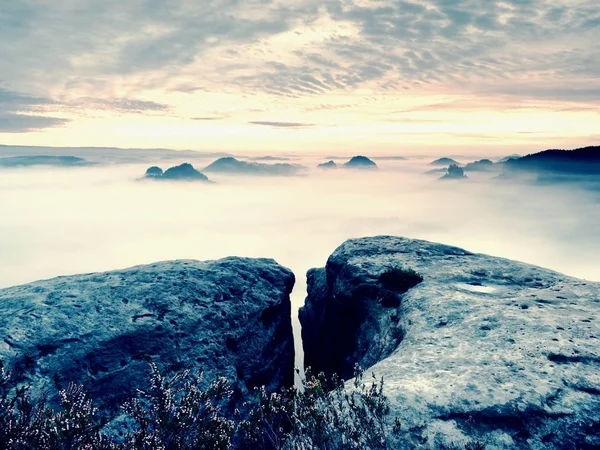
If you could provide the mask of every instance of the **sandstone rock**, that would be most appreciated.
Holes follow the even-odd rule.
[[[85,385],[102,409],[111,410],[146,386],[149,373],[147,360],[153,360],[169,372],[189,368],[196,373],[202,368],[208,381],[220,374],[231,380],[239,396],[243,396],[256,385],[265,385],[270,390],[293,384],[294,356],[289,297],[295,278],[289,270],[268,259],[231,258],[204,262],[188,260],[161,262],[118,271],[61,277],[0,290],[0,359],[14,360],[21,369],[23,382],[31,383],[36,391],[72,381]]]
[[[571,449],[600,448],[600,283],[587,282],[534,266],[429,242],[382,236],[347,241],[331,255],[324,269],[312,269],[308,274],[308,297],[300,315],[306,364],[317,371],[338,372],[348,377],[352,364],[357,363],[385,379],[385,393],[391,400],[393,414],[401,420],[403,433],[395,448],[445,448],[478,440],[491,449]],[[400,296],[399,307],[387,307],[383,304],[380,274],[392,266],[411,267],[424,276],[424,281]],[[349,343],[335,336],[340,332]]]

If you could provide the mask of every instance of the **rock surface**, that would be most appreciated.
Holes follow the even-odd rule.
[[[147,360],[156,361],[163,369],[178,371],[188,367],[195,373],[202,369],[208,381],[220,374],[231,380],[238,394],[243,396],[256,385],[265,385],[269,390],[293,383],[294,355],[289,294],[294,284],[294,274],[270,259],[231,258],[204,262],[188,260],[163,262],[116,271],[63,277],[0,290],[0,359],[14,360],[22,372],[22,382],[32,383],[35,390],[42,390],[57,382],[64,384],[71,381],[84,384],[104,410],[110,411],[146,386],[149,375]]]
[[[380,236],[347,241],[331,255],[324,269],[312,269],[308,274],[308,297],[300,315],[306,363],[316,370],[336,371],[346,375],[355,361],[385,379],[385,392],[391,400],[393,414],[401,420],[403,433],[395,449],[441,448],[452,444],[462,446],[476,440],[485,444],[487,449],[600,449],[600,283],[587,282],[534,266],[438,244],[395,237]],[[398,307],[383,307],[379,275],[391,266],[409,266],[424,276],[424,281],[401,296]],[[340,342],[334,338],[338,331],[355,339],[343,349],[343,356],[331,353]]]

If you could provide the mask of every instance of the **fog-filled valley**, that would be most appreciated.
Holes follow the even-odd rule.
[[[37,166],[0,169],[0,202],[3,211],[0,226],[0,288],[62,275],[110,270],[159,261],[177,259],[218,259],[229,255],[272,258],[293,271],[297,281],[291,298],[294,311],[303,304],[306,293],[305,272],[312,267],[323,266],[330,253],[346,239],[374,235],[391,235],[430,240],[538,265],[588,280],[600,280],[600,242],[597,225],[600,221],[600,194],[571,185],[543,185],[499,178],[497,172],[472,172],[465,181],[439,181],[439,174],[430,174],[434,157],[376,159],[379,170],[319,170],[315,166],[328,160],[322,157],[279,157],[284,162],[305,166],[296,176],[266,176],[210,174],[211,184],[180,181],[159,183],[141,179],[149,165],[169,167],[186,161],[201,170],[217,157],[188,154],[166,158],[140,152],[140,162],[105,161],[86,167],[51,167]],[[292,314],[299,349],[296,312]],[[253,158],[270,163],[277,158]]]

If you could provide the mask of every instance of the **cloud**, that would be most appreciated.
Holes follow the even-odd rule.
[[[68,103],[70,106],[81,107],[88,109],[113,111],[120,113],[135,113],[139,114],[149,112],[165,112],[170,109],[169,105],[155,102],[124,98],[103,99],[88,97],[82,97]]]
[[[225,44],[243,44],[287,30],[295,20],[304,20],[310,13],[311,7],[303,4],[295,8],[283,1],[260,0],[247,2],[235,0],[207,0],[202,2],[147,0],[107,0],[99,3],[94,0],[61,0],[33,5],[23,0],[14,0],[0,10],[0,52],[3,56],[3,77],[30,90],[46,84],[79,86],[92,82],[101,86],[108,76],[120,75],[125,77],[157,70],[163,74],[175,72],[201,58],[204,53]]]
[[[71,112],[83,109],[88,110],[99,110],[133,114],[144,114],[169,111],[169,105],[150,101],[122,98],[102,99],[104,98],[83,97],[67,102],[60,102],[51,98],[31,96],[8,90],[0,87],[0,133],[22,133],[56,127],[63,126],[69,123],[71,119],[43,115],[51,112],[64,111]]]
[[[30,115],[6,113],[0,113],[0,133],[22,133],[41,130],[47,128],[62,126],[68,123],[69,120],[60,118]]]
[[[47,98],[26,96],[19,93],[2,88],[0,88],[0,133],[23,133],[31,131],[38,131],[43,129],[65,125],[69,120],[63,118],[51,117],[38,114],[44,111],[44,107],[57,104],[52,100]]]
[[[323,96],[332,92],[350,92],[367,87],[375,93],[433,90],[476,95],[488,93],[534,99],[585,102],[589,92],[595,100],[600,86],[600,41],[596,38],[600,24],[600,11],[595,0],[572,0],[558,4],[551,0],[428,0],[363,2],[356,0],[207,0],[203,2],[147,0],[59,0],[33,3],[22,0],[13,0],[0,10],[0,52],[3,56],[0,77],[18,90],[44,96],[51,91],[60,95],[76,91],[80,97],[111,97],[116,83],[134,98],[142,91],[212,92],[218,89],[236,89],[245,94],[257,93],[285,97]],[[117,99],[95,103],[96,108],[125,112],[167,111],[167,105]]]
[[[195,117],[191,118],[192,120],[199,121],[210,121],[221,120],[225,118],[224,116],[207,116],[205,117]]]
[[[314,124],[307,123],[289,122],[267,121],[251,121],[247,123],[255,125],[267,126],[281,128],[291,128],[312,127],[316,125]]]

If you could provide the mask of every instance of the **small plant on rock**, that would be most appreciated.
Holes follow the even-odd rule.
[[[423,281],[423,276],[410,268],[403,268],[399,266],[392,266],[380,274],[379,280],[384,287],[402,293],[406,292]]]

